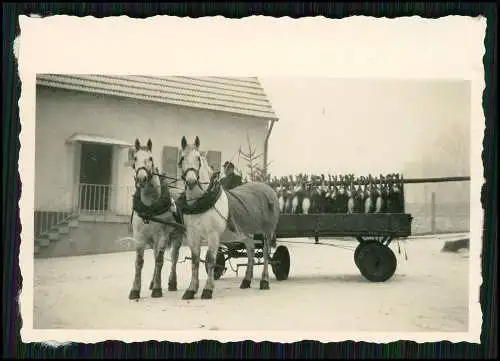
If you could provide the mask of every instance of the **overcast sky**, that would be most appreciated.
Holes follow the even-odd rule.
[[[279,119],[274,126],[270,140],[269,159],[273,162],[270,168],[271,173],[276,176],[300,173],[340,173],[351,172],[362,175],[395,172],[411,172],[418,176],[423,163],[436,176],[468,175],[469,164],[470,110],[470,90],[468,82],[448,81],[306,78],[259,78]]]

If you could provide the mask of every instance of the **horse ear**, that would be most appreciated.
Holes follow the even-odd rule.
[[[187,146],[187,141],[184,135],[181,140],[181,145],[183,151]]]
[[[148,150],[151,151],[152,149],[152,143],[151,139],[148,139],[147,146]]]
[[[198,147],[199,149],[200,144],[200,140],[198,136],[196,136],[195,139],[195,143],[194,143],[197,149]]]
[[[135,149],[137,152],[140,148],[140,143],[139,139],[136,138],[135,143]]]

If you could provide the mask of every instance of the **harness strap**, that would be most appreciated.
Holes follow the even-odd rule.
[[[202,197],[198,198],[192,205],[188,205],[184,191],[178,199],[178,206],[182,214],[199,214],[203,213],[207,211],[214,206],[220,196],[222,192],[222,188],[219,181],[217,179],[218,173],[214,173],[210,180],[209,186]]]
[[[167,182],[162,182],[160,199],[150,206],[146,206],[142,201],[140,195],[140,190],[137,189],[133,197],[133,211],[131,217],[131,221],[133,216],[133,212],[137,213],[138,216],[142,218],[145,223],[148,223],[152,218],[163,214],[171,210],[172,204],[172,199],[169,190]]]

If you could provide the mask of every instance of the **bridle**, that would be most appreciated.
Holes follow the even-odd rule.
[[[142,166],[135,171],[134,179],[135,183],[135,187],[139,189],[141,186],[139,185],[138,178],[138,173],[140,170],[144,170],[146,173],[147,174],[146,181],[145,183],[149,183],[152,179],[153,175],[153,172],[149,171],[146,167]]]
[[[144,166],[142,166],[136,169],[135,164],[135,160],[133,165],[132,166],[135,171],[134,180],[136,189],[138,189],[142,188],[139,184],[138,177],[138,173],[142,170],[146,172],[146,181],[143,183],[150,183],[154,175],[155,175],[154,171],[155,167],[154,162],[151,158],[152,167],[151,165],[151,170],[150,170]],[[141,150],[148,150],[145,148]]]
[[[199,184],[199,173],[202,165],[201,156],[199,156],[198,163],[198,168],[190,167],[183,171],[181,178],[184,182],[186,181],[186,177],[188,173],[192,171],[193,172],[195,173],[197,184]],[[181,157],[178,164],[178,167],[182,169],[182,164],[184,160],[184,157]]]
[[[200,172],[202,165],[202,157],[200,154],[198,157],[198,168],[190,167],[183,171],[181,178],[183,180],[185,184],[184,188],[186,189],[187,186],[186,181],[187,174],[190,172],[194,172],[194,173],[196,177],[196,186],[198,186],[203,192],[207,191],[202,188],[202,184],[209,184],[212,182],[200,182]],[[185,157],[181,157],[178,163],[178,167],[182,169],[182,165]],[[212,175],[210,178],[212,179]]]

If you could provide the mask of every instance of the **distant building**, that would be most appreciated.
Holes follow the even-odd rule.
[[[270,122],[278,120],[257,78],[113,76],[101,75],[37,75],[35,160],[35,226],[36,250],[49,255],[78,254],[109,251],[116,249],[110,243],[119,234],[126,235],[124,226],[130,219],[132,194],[134,190],[133,171],[130,166],[130,150],[137,137],[144,145],[151,137],[154,157],[161,172],[171,177],[179,177],[178,163],[181,137],[186,136],[190,142],[198,135],[212,169],[219,170],[224,161],[237,157],[238,149],[247,145],[247,133],[257,150],[263,152]],[[49,232],[54,237],[61,219],[76,226],[71,229],[65,246],[57,246],[47,240]],[[78,230],[86,221],[92,221],[93,240],[85,240]],[[176,186],[183,188],[179,181]]]

